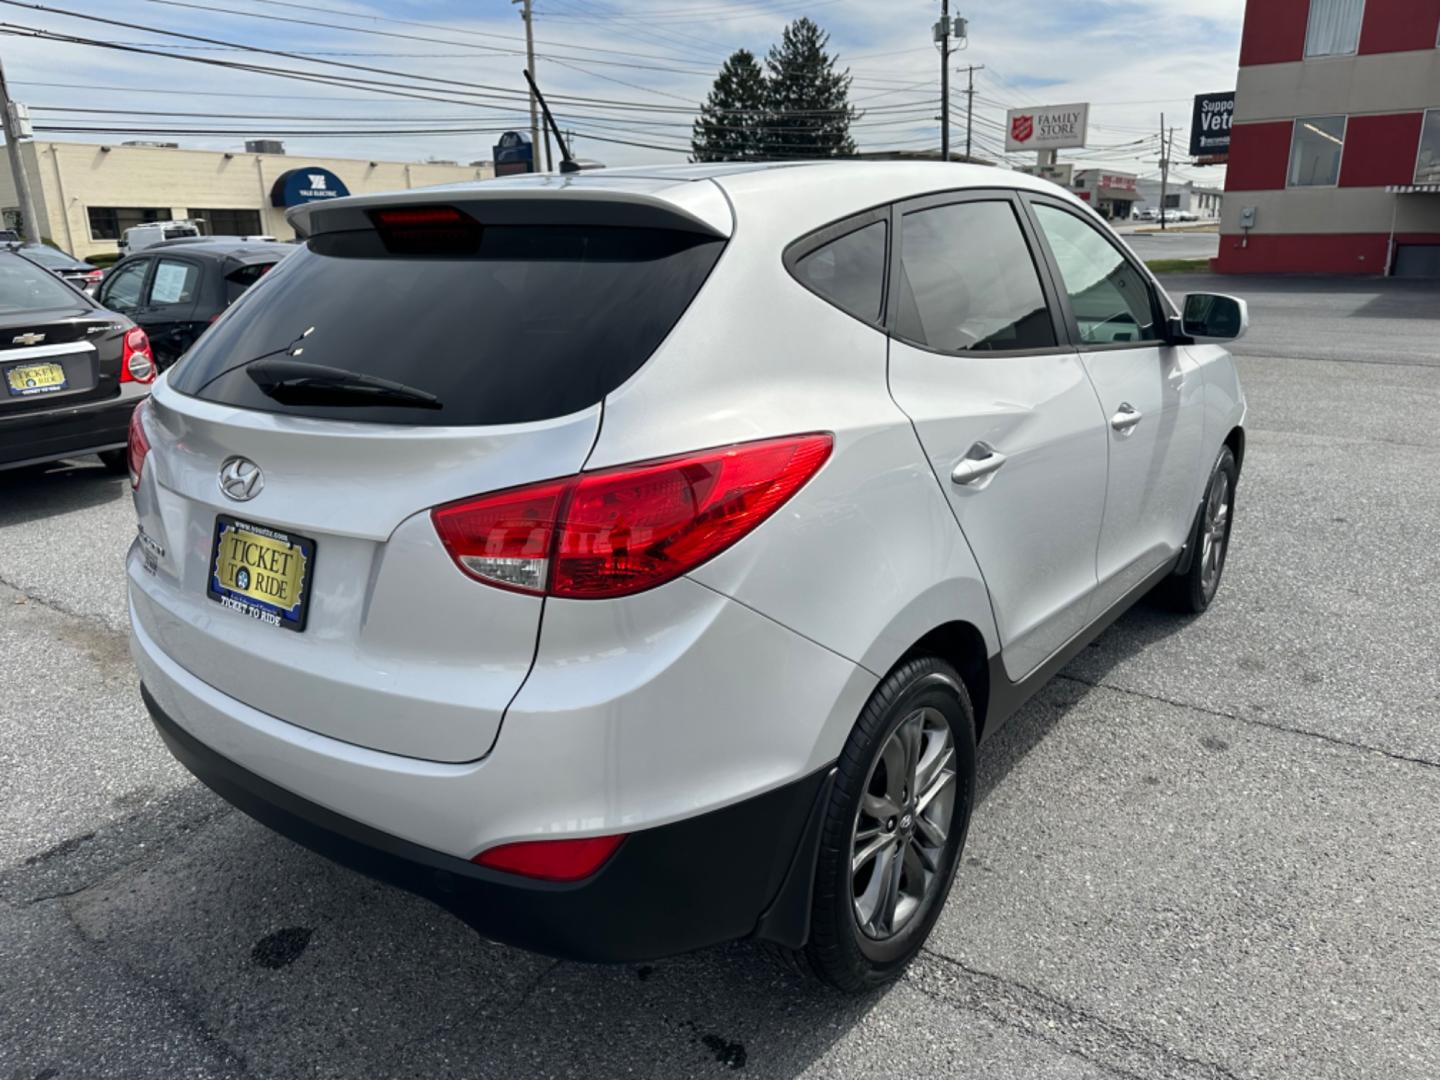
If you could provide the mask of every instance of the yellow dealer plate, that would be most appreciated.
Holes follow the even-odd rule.
[[[216,520],[215,537],[207,592],[210,597],[229,609],[270,625],[299,631],[304,630],[308,608],[308,595],[315,557],[316,544],[313,540],[220,514]]]
[[[63,366],[55,361],[38,363],[22,364],[9,368],[6,372],[6,380],[9,392],[13,396],[30,396],[61,391],[67,387],[67,380]]]

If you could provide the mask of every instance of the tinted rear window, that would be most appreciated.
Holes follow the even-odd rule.
[[[4,252],[0,257],[0,315],[13,315],[37,311],[82,308],[88,306],[74,289],[49,271],[21,257]]]
[[[434,425],[505,424],[552,418],[592,407],[639,369],[665,338],[699,291],[724,246],[718,239],[669,230],[580,226],[486,226],[477,253],[460,257],[388,255],[375,232],[321,235],[266,273],[189,352],[170,378],[174,389],[209,400],[256,410],[335,419]],[[243,369],[248,361],[287,352],[305,362],[398,382],[439,397],[444,408],[287,406],[261,393]]]

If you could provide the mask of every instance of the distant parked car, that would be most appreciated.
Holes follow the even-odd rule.
[[[1155,221],[1159,219],[1160,213],[1158,209],[1153,207],[1147,207],[1136,213],[1137,219],[1145,221]]]
[[[175,220],[171,221],[149,223],[125,229],[117,244],[122,253],[131,254],[167,240],[202,237],[203,231],[199,222],[194,220]]]
[[[102,309],[93,299],[58,280],[55,275],[12,251],[0,251],[0,470],[93,453],[114,473],[128,472],[127,439],[133,410],[148,394],[156,370],[145,333],[130,320]]]
[[[214,320],[250,286],[283,258],[297,250],[293,245],[261,242],[255,243],[218,238],[158,243],[120,260],[107,274],[96,295],[103,306],[125,314],[147,330],[157,363],[162,371],[174,364]]]
[[[76,258],[57,248],[44,244],[22,244],[10,245],[10,250],[60,277],[82,291],[92,291],[100,284],[105,272],[92,264]]]

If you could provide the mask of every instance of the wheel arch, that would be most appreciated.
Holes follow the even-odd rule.
[[[920,656],[934,656],[952,665],[961,676],[972,705],[976,730],[975,734],[977,745],[984,735],[990,700],[990,664],[986,640],[980,629],[970,622],[955,620],[936,626],[917,640],[896,663],[895,668]]]
[[[1235,459],[1237,474],[1242,472],[1245,449],[1246,436],[1243,426],[1235,425],[1225,439],[1223,444],[1230,448]]]

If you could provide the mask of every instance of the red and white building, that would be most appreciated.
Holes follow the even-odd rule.
[[[1440,0],[1247,0],[1217,270],[1224,272],[1309,272],[1440,276]]]

